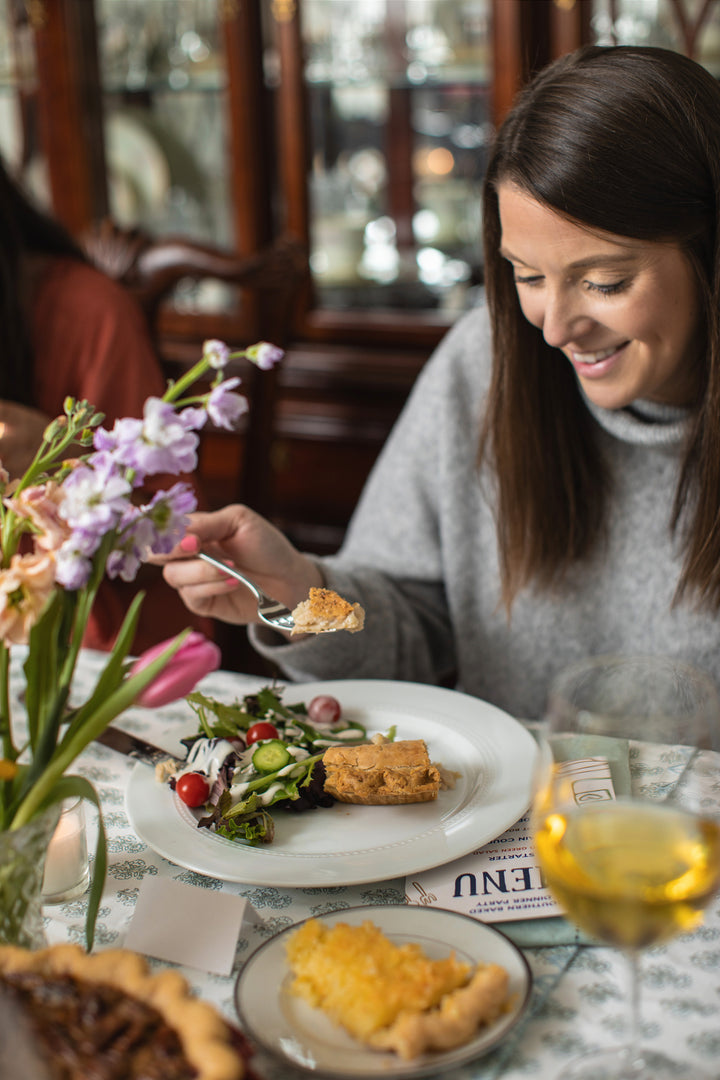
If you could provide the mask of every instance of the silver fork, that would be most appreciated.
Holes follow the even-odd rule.
[[[195,556],[219,569],[226,574],[242,582],[254,595],[258,603],[257,610],[260,620],[267,625],[278,630],[292,631],[295,625],[292,613],[287,607],[276,600],[266,595],[252,580],[235,568],[227,564],[203,551],[199,551]]]

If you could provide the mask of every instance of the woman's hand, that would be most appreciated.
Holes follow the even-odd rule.
[[[299,552],[281,532],[262,517],[243,505],[230,505],[218,511],[192,514],[187,535],[169,555],[153,560],[164,564],[164,575],[169,584],[177,589],[185,605],[194,613],[238,624],[258,623],[257,603],[251,592],[241,583],[202,561],[191,557],[200,549],[231,563],[258,584],[263,591],[292,609],[308,596],[309,588],[323,585],[321,573],[311,560]]]
[[[42,440],[43,432],[52,419],[35,408],[14,402],[0,399],[0,462],[9,475],[11,479],[20,479],[31,463]]]

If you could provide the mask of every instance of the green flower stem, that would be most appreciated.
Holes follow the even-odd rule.
[[[204,403],[207,398],[207,394],[202,394],[199,395],[190,396],[173,401],[176,408],[186,407],[191,405]]]
[[[64,434],[60,439],[54,438],[49,441],[42,442],[33,460],[16,487],[13,493],[15,495],[30,486],[41,476],[45,473],[48,467],[56,462],[70,446],[77,442],[79,436],[88,424],[85,423],[78,425],[69,420]]]
[[[191,402],[204,400],[205,395],[185,399],[181,398],[185,391],[189,387],[208,371],[212,368],[208,361],[203,357],[194,366],[176,381],[169,384],[161,400],[178,405],[185,405]],[[229,353],[228,359],[237,359],[247,356],[247,351],[243,349]],[[219,381],[223,378],[222,371],[218,370]]]
[[[63,747],[72,740],[83,727],[89,717],[95,714],[99,705],[114,693],[121,684],[125,675],[125,664],[135,633],[144,597],[144,593],[138,593],[132,602],[116,640],[115,646],[90,698],[81,706],[73,712],[61,744]]]
[[[17,484],[13,493],[14,497],[43,477],[49,467],[59,459],[71,445],[75,444],[93,418],[86,408],[75,421],[72,415],[68,416],[67,425],[62,429],[63,433],[60,437],[55,433],[49,438],[44,438],[31,463]],[[17,550],[19,536],[25,529],[24,519],[15,513],[4,513],[2,521],[2,565],[7,568],[11,557]]]
[[[27,777],[28,786],[34,784],[51,762],[56,751],[58,733],[64,716],[82,640],[103,573],[106,559],[113,543],[114,533],[104,537],[99,551],[100,557],[85,589],[65,596],[71,596],[74,609],[70,639],[64,657],[62,644],[64,622],[59,609],[55,612],[48,608],[31,632],[29,657],[25,665],[28,724],[33,748],[33,761]],[[42,662],[37,662],[37,655],[42,656]]]
[[[68,689],[71,685],[84,634],[99,588],[104,576],[106,562],[115,542],[117,532],[113,531],[104,537],[93,560],[93,571],[86,586],[77,593],[77,606],[73,623],[73,630],[70,645],[61,674],[61,684]]]
[[[0,644],[0,728],[2,733],[3,758],[14,763],[18,756],[13,740],[10,705],[9,700],[9,649],[5,646]],[[13,784],[0,781],[0,829],[4,829],[13,795]]]
[[[130,707],[145,687],[151,683],[181,646],[188,632],[184,632],[158,657],[139,672],[121,684],[111,696],[102,702],[71,739],[61,744],[57,752],[23,799],[10,824],[11,829],[18,829],[27,822],[52,799],[52,792],[65,770],[87,745],[97,737],[115,717]]]
[[[0,645],[0,731],[2,735],[3,757],[8,760],[15,761],[16,755],[12,734],[9,688],[10,653],[6,645]]]
[[[176,381],[170,384],[164,394],[162,400],[169,403],[176,403],[181,397],[185,390],[200,378],[211,367],[206,359],[202,358],[194,366]]]

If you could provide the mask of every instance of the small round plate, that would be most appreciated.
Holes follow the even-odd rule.
[[[417,943],[430,958],[439,959],[454,951],[458,958],[471,964],[496,963],[509,970],[511,1009],[494,1023],[482,1026],[470,1041],[452,1050],[425,1054],[409,1062],[392,1053],[373,1050],[359,1043],[322,1013],[288,991],[293,977],[286,962],[285,947],[288,935],[300,924],[292,925],[265,942],[248,960],[239,975],[235,989],[235,1006],[246,1034],[269,1053],[301,1071],[342,1080],[376,1075],[395,1079],[439,1073],[483,1055],[503,1039],[518,1022],[528,1005],[532,982],[531,970],[521,952],[503,933],[464,914],[443,909],[398,905],[345,908],[317,918],[328,927],[340,922],[360,925],[366,919],[376,924],[394,944]]]

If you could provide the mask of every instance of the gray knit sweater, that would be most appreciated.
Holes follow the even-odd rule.
[[[615,480],[607,545],[591,560],[575,566],[561,588],[551,593],[529,588],[516,599],[509,624],[500,604],[497,546],[489,484],[475,468],[478,422],[490,374],[490,337],[486,309],[478,308],[464,316],[446,337],[424,369],[367,483],[341,552],[322,562],[328,585],[366,608],[366,629],[360,633],[327,635],[282,645],[271,631],[250,630],[254,645],[293,679],[380,678],[435,682],[454,670],[459,688],[520,716],[539,716],[550,677],[561,667],[581,657],[608,652],[635,652],[673,655],[694,661],[720,682],[720,619],[687,604],[671,606],[681,566],[679,546],[668,530],[685,421],[683,411],[644,404],[613,412],[589,406],[599,426]]]

